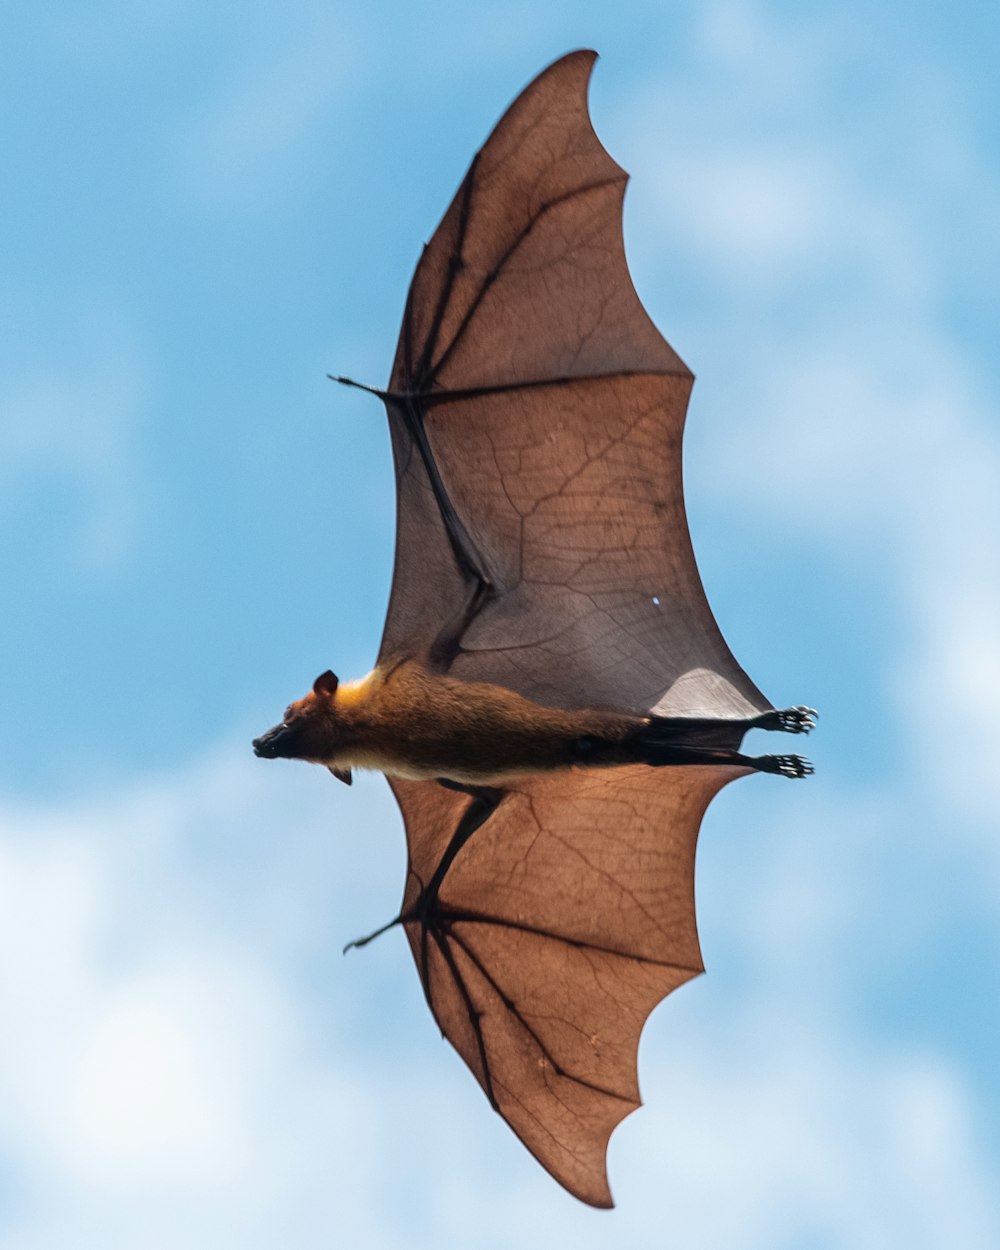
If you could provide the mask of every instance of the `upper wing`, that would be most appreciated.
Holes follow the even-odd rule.
[[[639,1036],[648,1014],[666,994],[702,971],[694,908],[694,858],[698,827],[709,800],[725,784],[748,769],[710,766],[655,770],[639,767],[528,778],[512,790],[463,848],[446,873],[433,914],[404,922],[428,1002],[441,1029],[475,1075],[492,1103],[541,1164],[574,1195],[596,1206],[612,1206],[606,1171],[607,1144],[616,1125],[640,1104],[636,1065]],[[402,912],[404,917],[436,870],[467,799],[429,782],[390,782],[405,816],[410,862]]]
[[[410,290],[389,391],[410,406],[409,421],[396,401],[388,403],[398,485],[396,566],[381,656],[420,652],[469,601],[470,577],[455,556],[413,427],[420,424],[448,499],[483,562],[496,592],[464,631],[453,674],[506,685],[540,702],[562,706],[609,706],[642,712],[745,716],[770,706],[732,657],[713,618],[698,575],[687,527],[681,484],[681,437],[692,376],[643,310],[629,276],[622,240],[621,205],[627,176],[605,151],[592,128],[585,95],[595,53],[576,51],[548,68],[514,102],[477,156],[418,266]]]

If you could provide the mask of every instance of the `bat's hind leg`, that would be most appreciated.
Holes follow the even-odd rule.
[[[767,755],[755,757],[750,757],[750,762],[756,770],[775,774],[795,779],[807,777],[814,773],[814,768],[811,762],[798,755],[790,754],[788,755]]]
[[[679,742],[667,735],[660,726],[654,724],[635,736],[631,744],[635,760],[653,767],[733,765],[794,778],[803,778],[812,774],[814,770],[811,762],[798,755],[774,755],[748,756],[728,747],[701,745],[694,742]]]
[[[791,778],[804,778],[813,774],[814,768],[811,762],[797,754],[749,756],[732,750],[677,746],[670,749],[670,754],[663,753],[659,758],[647,758],[644,762],[657,766],[672,765],[733,765],[752,768],[756,771],[775,774]]]
[[[814,709],[802,706],[780,709],[773,709],[749,720],[749,727],[799,734],[803,733],[808,734],[816,725],[819,713]]]

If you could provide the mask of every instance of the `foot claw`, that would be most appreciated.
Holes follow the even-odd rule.
[[[756,723],[757,727],[767,730],[780,731],[791,733],[809,733],[815,726],[819,714],[813,709],[801,706],[791,708],[771,711],[763,714],[758,718]]]
[[[790,778],[799,779],[814,774],[814,768],[811,762],[798,755],[772,755],[758,757],[757,764],[761,770]]]

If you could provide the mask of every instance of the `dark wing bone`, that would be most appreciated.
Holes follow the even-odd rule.
[[[409,295],[390,385],[389,413],[398,484],[397,551],[392,595],[380,658],[425,652],[451,620],[461,619],[476,583],[457,557],[413,432],[419,424],[451,505],[493,588],[460,635],[453,675],[503,684],[545,704],[730,717],[751,715],[770,706],[736,662],[721,636],[702,589],[688,534],[681,485],[681,436],[692,376],[646,315],[631,283],[622,243],[621,204],[627,177],[601,146],[590,123],[585,96],[594,53],[577,51],[549,67],[513,104],[480,151],[418,266]]]
[[[436,1020],[505,1120],[547,1170],[578,1198],[597,1206],[611,1206],[606,1171],[607,1143],[616,1125],[640,1104],[636,1065],[638,1039],[647,1016],[663,997],[702,970],[694,910],[694,858],[698,827],[709,800],[724,784],[748,770],[728,767],[652,769],[638,767],[528,779],[511,790],[454,861],[430,915],[404,924],[428,1001]],[[434,873],[468,798],[433,784],[392,781],[404,814],[410,857],[403,917]]]

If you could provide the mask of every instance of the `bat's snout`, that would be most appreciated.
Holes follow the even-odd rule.
[[[289,758],[294,754],[291,749],[293,734],[288,725],[282,723],[253,740],[252,744],[255,755],[259,758],[271,759],[276,758]]]

